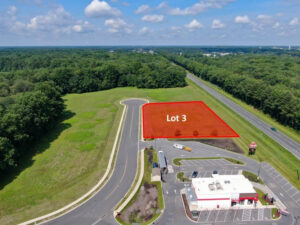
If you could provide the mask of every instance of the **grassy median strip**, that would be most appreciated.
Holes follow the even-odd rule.
[[[255,174],[251,172],[247,171],[243,171],[242,173],[246,178],[252,182],[261,183],[259,184],[264,184],[263,180],[260,178]]]
[[[181,161],[184,160],[207,160],[220,159],[224,159],[234,164],[244,165],[244,162],[231,158],[223,157],[195,157],[193,158],[177,158],[173,159],[173,164],[179,166],[183,165],[182,164]]]
[[[125,207],[116,218],[118,222],[124,225],[135,223],[143,224],[144,225],[152,223],[161,213],[164,208],[164,204],[163,197],[161,182],[151,182],[152,163],[157,161],[157,154],[155,150],[151,149],[145,149],[144,156],[144,172],[142,182],[138,190],[133,197]],[[149,213],[149,209],[147,215],[142,214],[147,212],[145,209],[146,205],[142,204],[143,198],[151,199],[150,200],[150,204],[152,200],[157,201],[156,204],[150,206],[150,216]],[[154,191],[156,190],[157,196],[153,198],[150,193]],[[149,203],[149,201],[147,201],[147,206]]]
[[[262,205],[269,205],[268,202],[266,202],[264,198],[265,194],[264,192],[259,189],[255,187],[254,188],[255,190],[258,195],[258,198]]]
[[[178,172],[176,175],[177,179],[182,182],[190,182],[191,180],[187,177],[184,176],[184,172]]]

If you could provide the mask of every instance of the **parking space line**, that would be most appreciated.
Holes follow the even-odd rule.
[[[208,216],[205,221],[206,222],[207,222],[212,210],[209,210],[209,212]]]
[[[223,222],[227,221],[226,220],[227,215],[230,210],[229,208],[227,211],[226,209],[225,218],[224,216],[224,221]]]
[[[294,188],[291,184],[290,188],[286,189],[286,192],[290,192],[292,190],[296,191],[295,190]]]
[[[292,197],[296,194],[297,194],[298,191],[296,191],[292,194],[288,194]]]
[[[216,216],[215,217],[214,221],[212,222],[216,222],[219,214],[221,210],[217,210],[218,212]]]

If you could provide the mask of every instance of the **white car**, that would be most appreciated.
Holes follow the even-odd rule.
[[[180,149],[184,149],[184,146],[180,144],[176,144],[176,143],[172,146],[175,148]]]

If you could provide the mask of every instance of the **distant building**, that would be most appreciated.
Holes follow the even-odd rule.
[[[242,175],[223,175],[213,174],[212,177],[204,178],[196,178],[192,179],[192,183],[191,187],[186,187],[186,196],[188,201],[189,207],[191,211],[198,211],[206,209],[227,208],[233,207],[237,205],[241,205],[246,206],[251,208],[255,206],[258,200],[258,196],[251,183],[251,182]]]

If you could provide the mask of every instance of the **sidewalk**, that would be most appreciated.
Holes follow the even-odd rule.
[[[271,191],[270,187],[269,189],[266,185],[259,184],[261,183],[251,182],[254,187],[256,187],[261,190],[265,193],[267,193],[272,196],[277,196]],[[277,208],[282,209],[286,209],[286,206],[279,200],[281,199],[276,198],[275,205]],[[271,208],[275,207],[270,205],[268,206],[263,206],[266,208]]]

